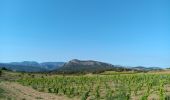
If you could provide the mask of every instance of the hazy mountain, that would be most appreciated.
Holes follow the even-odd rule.
[[[12,62],[8,64],[14,65],[18,65],[21,66],[19,65],[24,66],[35,66],[33,67],[37,66],[37,67],[41,66],[38,62],[32,61],[25,61],[21,62]]]
[[[40,63],[33,61],[25,61],[21,62],[17,62],[5,63],[0,63],[0,67],[4,67],[14,71],[18,71],[33,72],[39,72],[48,71],[55,70],[63,66],[64,64],[64,62],[46,62]]]
[[[162,68],[156,67],[146,67],[142,66],[139,66],[131,68],[137,70],[141,71],[145,71],[158,70],[162,70]]]
[[[49,70],[54,70],[59,68],[63,66],[65,62],[44,62],[39,64],[41,64],[41,67],[45,68]]]
[[[0,63],[0,66],[1,68],[4,67],[10,70],[15,71],[29,72],[43,72],[48,71],[44,68],[43,68],[35,66],[30,66],[20,65],[16,64],[18,65],[6,63]]]

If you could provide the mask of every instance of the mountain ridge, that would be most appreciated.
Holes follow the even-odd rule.
[[[16,71],[33,72],[44,72],[61,73],[99,73],[105,71],[111,70],[116,71],[128,71],[132,70],[139,71],[147,71],[156,70],[160,70],[163,68],[155,67],[145,67],[141,66],[133,67],[129,67],[117,65],[114,65],[112,64],[99,61],[91,60],[85,60],[73,59],[67,62],[43,62],[39,63],[35,61],[26,61],[18,62],[4,63],[0,63],[0,66],[1,68],[4,67],[11,70]]]
[[[99,73],[110,70],[119,71],[126,71],[131,70],[131,69],[120,66],[113,65],[108,63],[98,61],[90,60],[82,60],[74,59],[72,60],[71,60],[63,65],[63,67],[61,67],[57,70],[53,71],[55,73],[66,73],[70,74],[79,73]]]

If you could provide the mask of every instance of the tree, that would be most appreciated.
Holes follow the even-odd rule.
[[[0,77],[2,74],[2,70],[0,70]]]
[[[2,66],[1,70],[9,70],[7,68],[3,67]]]

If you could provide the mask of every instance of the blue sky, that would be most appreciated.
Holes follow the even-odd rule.
[[[75,58],[84,60],[89,59],[102,61],[120,65],[139,66],[137,65],[148,66],[170,67],[170,0],[1,0],[0,3],[0,62],[7,62],[28,60],[41,62],[46,61],[68,61]]]

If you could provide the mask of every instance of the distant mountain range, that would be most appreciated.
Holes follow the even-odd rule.
[[[131,68],[133,69],[141,71],[139,70],[143,71],[142,70],[148,71],[157,70],[162,70],[162,68],[156,67],[148,67],[139,66]]]
[[[65,62],[46,62],[40,63],[33,61],[24,61],[22,62],[18,62],[4,63],[0,63],[0,67],[4,67],[10,70],[16,71],[31,72],[39,72],[48,71],[55,70],[63,66]]]
[[[30,72],[44,72],[61,73],[66,73],[70,74],[75,73],[100,73],[106,71],[133,71],[131,70],[139,71],[143,71],[158,70],[162,70],[161,68],[157,67],[145,67],[141,66],[135,67],[128,67],[116,65],[114,65],[107,63],[97,61],[89,60],[82,60],[74,59],[68,62],[46,62],[40,63],[33,61],[14,62],[8,63],[0,63],[0,68],[4,67],[8,69],[13,71]]]

